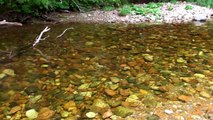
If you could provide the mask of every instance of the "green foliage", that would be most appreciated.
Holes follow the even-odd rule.
[[[176,2],[177,4],[177,0],[171,0],[170,2],[175,4]]]
[[[207,7],[213,8],[213,0],[185,0],[188,2],[195,2],[200,5]]]
[[[153,9],[161,7],[163,4],[161,3],[155,3],[151,2],[149,3],[144,7],[148,8]]]
[[[187,10],[192,10],[194,8],[190,5],[186,5],[185,8]]]
[[[60,9],[69,9],[74,10],[85,11],[89,10],[94,7],[102,8],[105,10],[112,10],[116,7],[126,4],[130,1],[133,1],[131,0],[0,0],[0,9],[4,9],[6,8],[10,10],[14,10],[27,14],[31,14],[38,15],[43,12],[55,10]],[[145,15],[148,14],[153,14],[155,15],[160,13],[158,12],[160,12],[158,8],[163,4],[161,3],[150,3],[143,7],[143,8],[136,6],[131,5],[127,6],[123,6],[120,10],[120,15],[124,15],[129,14],[133,12],[137,14]],[[213,8],[213,0],[185,0],[188,2],[195,2],[200,5]],[[159,0],[159,2],[170,2],[175,3],[181,0]],[[192,9],[189,5],[185,9],[189,10]],[[173,10],[170,6],[169,10]]]
[[[128,3],[128,0],[0,0],[0,5],[6,4],[11,9],[27,14],[31,14],[38,15],[38,14],[46,11],[50,11],[60,9],[70,9],[74,10],[85,11],[90,9],[93,7],[104,8],[108,10],[110,10],[115,7]],[[0,7],[2,7],[1,5]]]
[[[113,6],[106,6],[102,8],[104,9],[102,10],[109,11],[114,10],[116,8]]]
[[[152,14],[157,16],[160,14],[160,10],[159,7],[163,5],[162,3],[154,3],[150,2],[152,3],[147,4],[144,6],[143,7],[135,5],[126,5],[121,8],[119,14],[120,12],[120,15],[124,16],[131,13],[135,13],[139,15],[143,15],[144,16],[148,14]]]
[[[127,16],[126,15],[131,13],[132,11],[132,7],[129,5],[124,5],[121,9],[120,8],[119,15],[123,16]]]
[[[0,5],[4,4],[5,1],[4,0],[0,0]]]

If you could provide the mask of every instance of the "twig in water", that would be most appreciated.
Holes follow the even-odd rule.
[[[22,24],[17,22],[8,22],[5,20],[1,21],[0,20],[0,25],[5,25],[18,26],[22,26]]]
[[[39,54],[45,58],[46,62],[49,62],[49,58],[44,54],[43,55],[42,51],[34,47],[33,49],[37,51]]]
[[[39,40],[43,40],[47,38],[48,37],[42,38],[42,37],[44,33],[49,31],[51,29],[48,27],[49,26],[45,27],[45,29],[41,32],[39,36],[36,37],[36,39],[33,44],[33,47],[39,43],[41,41]]]
[[[70,27],[66,29],[61,33],[61,34],[56,37],[57,38],[62,37],[64,35],[67,30],[72,29],[74,28]]]

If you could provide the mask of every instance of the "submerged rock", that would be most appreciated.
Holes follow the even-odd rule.
[[[115,109],[113,112],[115,115],[120,116],[124,118],[128,116],[133,114],[135,111],[129,108],[120,106],[116,108]]]
[[[34,109],[29,109],[31,110],[27,110],[25,115],[26,115],[27,118],[32,119],[36,119],[38,116],[38,112]]]
[[[61,117],[65,118],[69,116],[70,114],[70,112],[66,111],[61,111],[60,113]]]
[[[112,112],[109,108],[107,111],[103,113],[102,118],[104,119],[108,118],[114,114]]]
[[[183,58],[179,58],[175,61],[178,63],[186,63],[186,59],[185,61]]]
[[[54,111],[46,107],[42,108],[39,110],[38,116],[38,120],[47,120],[51,118],[55,113]]]
[[[90,84],[86,83],[81,85],[77,88],[80,90],[83,90],[89,88]]]
[[[209,98],[211,97],[211,95],[205,91],[201,91],[203,92],[200,92],[200,94],[202,97]]]
[[[86,116],[89,118],[96,118],[94,117],[98,114],[94,112],[88,112],[87,114],[86,112]]]
[[[7,69],[3,70],[3,73],[12,77],[15,77],[16,75],[14,70],[10,69]]]
[[[154,56],[153,56],[149,54],[143,54],[143,56],[145,60],[145,61],[150,62],[152,62],[154,60]]]
[[[4,78],[6,75],[5,73],[1,73],[0,76],[0,80]]]
[[[112,90],[109,89],[105,89],[104,92],[109,96],[115,96],[116,94],[116,92]]]
[[[110,77],[110,79],[113,83],[117,83],[121,80],[119,78],[115,77]]]
[[[34,93],[38,92],[38,90],[39,90],[37,86],[30,86],[26,88],[25,91],[28,95]]]
[[[76,105],[74,101],[70,101],[66,103],[63,105],[63,107],[64,109],[69,111],[75,109],[76,109]]]
[[[110,107],[104,100],[100,99],[95,99],[93,105],[92,104],[91,109],[92,111],[102,113],[107,111]]]
[[[199,78],[205,78],[205,75],[197,73],[196,74],[195,72],[194,77]]]
[[[169,110],[167,108],[164,112],[167,114],[173,114],[174,113],[173,110]]]

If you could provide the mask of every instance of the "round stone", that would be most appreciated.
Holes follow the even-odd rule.
[[[89,118],[93,118],[97,115],[96,114],[95,112],[90,112],[86,113],[86,116]]]
[[[35,109],[31,109],[26,111],[26,116],[30,119],[36,119],[38,117],[38,113]]]

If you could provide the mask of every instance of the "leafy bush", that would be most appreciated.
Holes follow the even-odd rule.
[[[0,11],[6,11],[1,9],[7,9],[11,10],[11,9],[27,14],[31,14],[38,15],[38,14],[43,12],[55,10],[60,9],[69,9],[74,10],[85,11],[90,9],[94,7],[102,8],[106,10],[111,10],[115,8],[113,7],[118,7],[127,3],[130,1],[135,1],[133,0],[0,0]],[[157,10],[160,4],[154,3],[150,3],[144,8],[133,7],[133,5],[130,11],[130,8],[126,7],[121,8],[120,13],[124,15],[130,13],[131,10],[135,11],[136,14],[145,14],[149,13],[154,14],[158,14],[159,10]],[[204,6],[213,8],[213,0],[185,0],[188,2],[195,2],[199,4]],[[174,3],[178,1],[183,1],[181,0],[157,0],[160,2],[172,2]],[[135,0],[138,1],[140,0]]]
[[[5,1],[4,0],[0,0],[0,5],[4,4]]]
[[[126,15],[131,13],[132,11],[132,7],[129,5],[124,5],[121,9],[120,8],[119,15],[123,16],[127,16]]]
[[[117,7],[128,2],[128,0],[9,0],[0,0],[0,5],[6,4],[6,5],[12,9],[16,10],[16,11],[28,14],[33,14],[37,15],[42,12],[46,11],[50,11],[58,9],[70,9],[74,10],[85,11],[91,9],[92,7],[96,7],[103,8],[106,6],[110,6],[111,8],[116,7]],[[2,7],[1,5],[0,7]]]
[[[195,2],[200,5],[207,7],[213,8],[213,0],[185,0],[188,2]]]
[[[151,3],[153,2],[149,3],[142,7],[143,6],[131,5],[126,5],[121,8],[119,13],[121,14],[119,15],[124,15],[122,16],[132,13],[137,13],[135,14],[146,16],[144,15],[150,14],[157,15],[155,16],[159,15],[160,11],[159,7],[163,5],[162,3]]]

